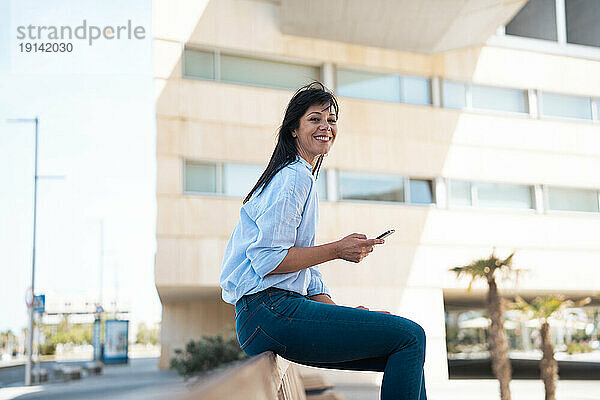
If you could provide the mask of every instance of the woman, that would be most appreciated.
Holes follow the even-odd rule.
[[[315,82],[301,88],[295,93],[287,107],[275,150],[267,167],[244,201],[238,222],[227,245],[223,261],[220,283],[225,301],[235,305],[236,331],[242,350],[250,356],[271,350],[289,360],[302,364],[326,368],[379,371],[384,373],[381,391],[381,399],[426,399],[423,369],[425,353],[425,333],[419,325],[407,319],[387,313],[373,312],[362,306],[357,308],[335,305],[317,265],[336,259],[358,263],[372,251],[375,245],[384,243],[384,239],[369,239],[363,234],[354,233],[335,242],[314,246],[318,220],[318,201],[316,180],[323,158],[330,150],[337,137],[338,104],[334,96],[321,83]]]

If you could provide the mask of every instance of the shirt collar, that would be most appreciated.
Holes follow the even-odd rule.
[[[311,164],[300,156],[298,155],[296,155],[296,159],[300,161],[302,163],[308,168],[312,175],[312,168],[313,168]]]

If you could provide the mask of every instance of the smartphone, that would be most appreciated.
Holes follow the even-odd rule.
[[[376,239],[382,239],[390,235],[396,231],[393,229],[391,229],[387,231],[378,236]]]

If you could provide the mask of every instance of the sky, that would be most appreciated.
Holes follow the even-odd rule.
[[[98,296],[100,284],[101,223],[104,227],[103,244],[104,253],[103,284],[105,298],[115,295],[125,303],[131,302],[131,320],[160,321],[161,309],[154,282],[155,227],[156,215],[155,184],[155,127],[151,37],[151,0],[59,0],[0,0],[0,330],[20,331],[28,322],[24,295],[31,283],[34,170],[34,125],[30,123],[9,123],[6,119],[39,117],[37,237],[35,292],[48,296]],[[97,39],[90,46],[87,39],[66,39],[61,42],[73,43],[73,51],[63,53],[21,52],[21,43],[60,42],[61,40],[18,38],[18,26],[82,26],[85,19],[86,26],[113,27],[130,24],[144,28],[144,38]]]

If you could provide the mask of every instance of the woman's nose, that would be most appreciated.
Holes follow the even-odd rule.
[[[331,125],[327,122],[325,122],[320,125],[319,129],[323,131],[329,131],[331,129]]]

